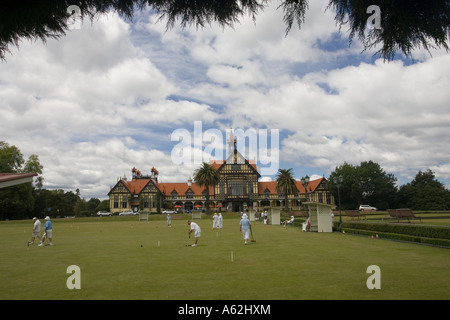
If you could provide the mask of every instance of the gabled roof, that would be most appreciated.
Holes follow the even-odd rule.
[[[110,194],[112,190],[116,188],[118,184],[122,183],[127,190],[133,195],[140,194],[145,187],[149,184],[153,184],[160,192],[169,197],[174,192],[179,195],[184,195],[190,190],[197,196],[202,196],[205,189],[205,186],[201,187],[197,184],[193,182],[190,188],[186,182],[180,183],[156,183],[151,179],[143,179],[134,179],[130,181],[123,179],[119,180],[116,184],[110,191],[108,195]],[[214,194],[214,187],[210,186],[209,189],[209,194],[212,195]]]
[[[258,182],[258,188],[259,194],[264,194],[266,189],[270,190],[270,194],[277,194],[277,188],[276,190],[277,182],[275,181],[267,181],[265,182]],[[308,184],[307,189],[308,187],[308,193],[314,192],[325,178],[321,178],[319,179],[310,181]],[[300,194],[306,194],[305,189],[301,181],[295,181],[295,184]]]
[[[205,188],[204,186],[200,187],[198,184],[194,183],[189,187],[187,183],[186,182],[182,183],[172,183],[168,182],[170,183],[158,183],[159,190],[165,195],[171,195],[174,191],[179,195],[185,195],[190,189],[196,196],[200,196],[202,195]],[[212,195],[214,194],[214,189],[211,185],[209,188],[209,194]]]
[[[259,194],[265,194],[266,189],[268,189],[271,195],[272,194],[277,194],[277,192],[276,188],[277,182],[275,181],[268,181],[264,182],[258,182],[258,188]]]
[[[310,181],[307,186],[308,192],[309,193],[316,191],[316,190],[323,181],[326,180],[324,177],[318,179]],[[301,181],[296,181],[296,185],[298,190],[299,190],[299,193],[306,193],[305,190],[305,189]]]
[[[153,184],[156,188],[158,188],[157,184],[156,184],[150,179],[133,179],[130,181],[124,180],[126,179],[120,179],[116,184],[110,191],[108,194],[108,196],[115,187],[119,184],[122,183],[128,191],[132,194],[137,194],[141,193],[144,188],[149,184]]]
[[[225,160],[211,160],[209,164],[210,164],[211,167],[217,171],[218,171],[228,162]],[[261,176],[257,170],[257,166],[255,161],[251,160],[245,160],[245,162],[243,163],[238,163],[241,164],[245,164],[250,166],[253,171],[257,174],[259,178]]]

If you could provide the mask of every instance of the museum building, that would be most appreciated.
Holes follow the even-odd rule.
[[[206,188],[198,185],[190,178],[185,182],[158,182],[159,171],[152,167],[150,175],[144,175],[137,169],[133,167],[131,180],[121,177],[108,193],[111,213],[118,213],[131,210],[135,212],[140,211],[158,212],[158,206],[162,212],[164,208],[172,208],[182,213],[192,210],[206,210]],[[235,148],[230,152],[227,159],[210,161],[211,167],[219,172],[220,179],[218,184],[209,187],[210,201],[210,209],[214,211],[230,211],[239,212],[249,209],[263,210],[268,207],[277,207],[284,208],[285,196],[277,192],[277,181],[259,181],[261,176],[258,172],[256,162],[245,159]],[[301,205],[305,200],[334,206],[335,200],[328,187],[328,182],[325,177],[307,182],[306,186],[300,181],[295,182],[297,190],[292,194],[288,195],[288,209],[293,210],[301,210]]]

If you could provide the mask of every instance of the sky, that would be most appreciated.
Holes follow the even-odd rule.
[[[293,168],[295,177],[326,177],[344,162],[355,165],[372,160],[397,178],[398,185],[410,182],[420,170],[432,170],[439,181],[450,187],[450,53],[440,50],[415,49],[411,59],[398,54],[393,61],[385,61],[375,54],[378,48],[366,52],[357,38],[349,45],[347,29],[336,26],[332,9],[325,10],[329,0],[310,1],[305,22],[299,30],[295,25],[286,37],[282,11],[275,2],[257,15],[255,21],[245,15],[232,27],[209,26],[166,29],[166,24],[148,9],[137,12],[132,22],[113,13],[96,17],[93,22],[87,20],[58,40],[39,41],[22,41],[0,64],[0,140],[19,147],[26,159],[32,154],[37,154],[43,167],[44,189],[80,190],[81,197],[106,199],[109,191],[122,176],[130,179],[133,166],[146,175],[154,167],[159,170],[159,182],[185,182],[202,161],[227,158],[226,141],[231,131],[247,134],[247,147],[239,150],[257,163],[264,180],[273,179],[277,169]]]

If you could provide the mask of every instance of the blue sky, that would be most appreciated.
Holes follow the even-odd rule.
[[[131,177],[131,170],[134,166],[147,175],[153,166],[158,168],[162,182],[186,181],[198,165],[194,163],[174,164],[170,155],[179,142],[170,139],[175,130],[194,131],[194,123],[200,121],[204,131],[220,132],[224,146],[227,129],[258,130],[279,130],[279,168],[293,168],[297,178],[307,175],[328,177],[333,170],[345,162],[357,165],[370,160],[379,163],[384,170],[395,175],[400,184],[411,181],[419,170],[433,169],[438,180],[450,187],[450,111],[450,54],[440,50],[433,51],[431,56],[421,48],[413,52],[414,61],[398,55],[394,61],[387,62],[374,55],[376,50],[365,52],[356,38],[349,47],[347,31],[336,27],[332,10],[324,11],[328,1],[311,1],[304,26],[299,30],[295,26],[286,37],[282,14],[273,3],[257,16],[256,21],[244,16],[233,28],[223,28],[213,24],[204,28],[173,28],[166,31],[165,21],[159,21],[148,9],[138,13],[131,23],[114,14],[100,16],[92,22],[84,21],[81,28],[70,32],[58,41],[49,39],[47,43],[23,41],[0,66],[0,111],[4,125],[0,129],[0,138],[20,148],[24,155],[37,154],[44,167],[44,187],[71,190],[79,188],[82,196],[104,199],[119,177]],[[204,149],[211,144],[204,140],[203,150],[192,149],[193,154],[201,151],[203,160],[210,160]]]

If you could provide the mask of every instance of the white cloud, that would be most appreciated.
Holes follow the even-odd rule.
[[[0,135],[8,143],[17,145],[25,155],[38,154],[44,168],[45,187],[79,188],[84,196],[104,197],[119,176],[128,175],[134,166],[146,174],[154,165],[159,171],[161,181],[185,181],[197,167],[192,162],[178,167],[170,161],[170,153],[176,142],[170,140],[171,131],[186,128],[191,133],[194,121],[203,121],[203,132],[212,127],[223,132],[230,128],[280,129],[280,163],[296,166],[295,172],[302,176],[305,170],[329,173],[344,162],[355,163],[371,160],[377,162],[387,171],[408,179],[421,170],[431,168],[439,179],[450,179],[449,154],[448,148],[450,120],[448,109],[450,80],[450,55],[442,51],[434,51],[432,59],[420,49],[413,54],[420,60],[406,66],[401,60],[385,63],[381,60],[372,61],[373,51],[361,54],[362,46],[356,39],[348,48],[345,30],[339,34],[331,10],[324,12],[329,1],[312,1],[301,31],[294,25],[287,38],[281,12],[273,3],[257,16],[256,23],[247,16],[232,28],[223,29],[214,24],[210,27],[165,30],[165,25],[147,10],[138,16],[134,24],[128,24],[115,14],[101,16],[91,24],[85,21],[82,29],[73,31],[58,41],[48,40],[47,44],[23,42],[0,67],[0,109],[2,120]],[[193,146],[191,152],[207,157],[208,153]],[[215,142],[209,146],[223,151],[223,144]]]

